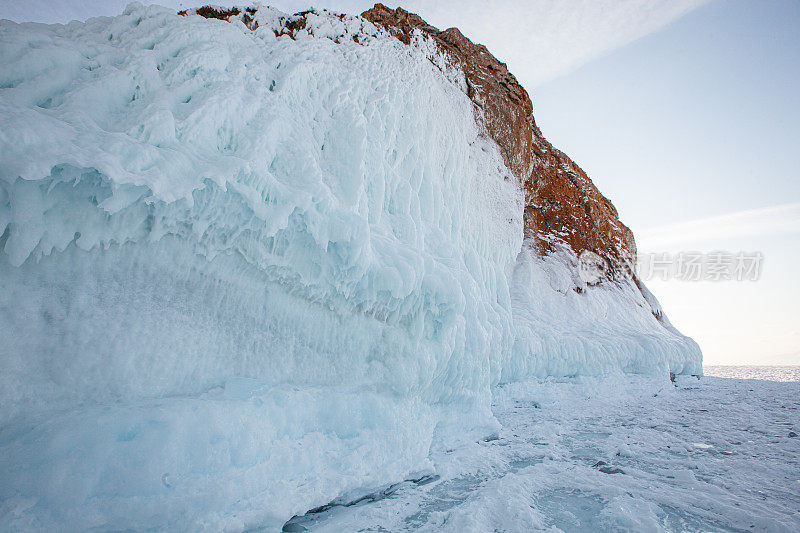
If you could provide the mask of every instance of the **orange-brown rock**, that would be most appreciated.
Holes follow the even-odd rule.
[[[479,117],[489,134],[500,147],[506,163],[522,183],[525,193],[525,238],[542,253],[552,251],[556,239],[564,242],[578,255],[584,250],[590,250],[606,258],[610,277],[632,273],[630,269],[636,254],[635,242],[631,231],[619,220],[617,211],[609,200],[603,196],[580,167],[545,139],[534,120],[531,99],[504,63],[495,58],[483,45],[473,43],[455,27],[441,31],[425,22],[422,18],[401,8],[391,9],[380,3],[361,14],[364,18],[384,26],[403,42],[409,43],[414,30],[418,30],[431,37],[458,67],[464,72],[468,95],[476,105]]]

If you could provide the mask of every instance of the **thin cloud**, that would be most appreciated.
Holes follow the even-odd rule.
[[[791,203],[771,207],[741,211],[713,217],[659,227],[639,232],[637,239],[640,249],[645,250],[668,249],[679,245],[722,242],[720,241],[746,237],[784,235],[800,233],[800,203]]]
[[[704,0],[571,0],[531,0],[527,1],[505,0],[490,2],[431,2],[422,0],[407,3],[432,24],[441,27],[457,26],[474,41],[484,43],[493,54],[508,64],[510,69],[529,90],[570,72],[598,57],[656,31],[708,1]]]

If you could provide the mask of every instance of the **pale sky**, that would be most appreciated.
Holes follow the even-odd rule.
[[[694,282],[672,280],[647,282],[674,324],[699,342],[707,364],[800,364],[800,284],[797,280],[800,261],[800,54],[800,2],[793,0],[503,0],[495,2],[409,0],[400,5],[442,29],[456,25],[471,39],[484,44],[509,67],[532,96],[535,117],[546,137],[584,168],[603,193],[615,203],[623,221],[633,228],[641,252],[709,251],[713,250],[763,252],[762,276],[758,281]],[[54,23],[122,12],[126,0],[0,0],[0,18]],[[374,2],[353,0],[313,1],[316,7],[357,14]],[[309,7],[309,1],[281,0],[269,3],[289,13]],[[208,2],[164,0],[155,3],[184,9]]]
[[[706,364],[800,364],[800,149],[800,2],[793,0],[716,0],[701,6],[661,29],[533,89],[534,115],[546,136],[579,163],[617,207],[623,220],[633,229],[641,252],[714,251],[759,251],[763,253],[762,276],[758,282],[692,282],[673,280],[647,282],[674,324],[701,344]]]
[[[610,50],[617,48],[658,29],[706,1],[700,0],[500,0],[491,1],[408,0],[401,2],[383,1],[392,8],[399,6],[421,15],[427,22],[442,29],[455,26],[474,41],[486,44],[495,56],[506,62],[526,86],[535,86],[564,74]],[[0,18],[51,23],[68,21],[72,19],[84,20],[91,16],[112,16],[122,12],[129,0],[0,0]],[[265,3],[291,14],[313,6],[351,14],[358,14],[373,6],[375,0],[278,0]],[[142,4],[158,4],[176,9],[206,5],[250,5],[247,1],[159,0],[142,0]]]

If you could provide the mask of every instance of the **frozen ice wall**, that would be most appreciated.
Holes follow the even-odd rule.
[[[586,301],[560,289],[572,274],[567,264],[531,257],[522,247],[522,199],[518,183],[479,124],[458,72],[421,36],[409,47],[362,19],[312,13],[295,39],[275,35],[281,13],[264,7],[257,12],[258,29],[132,4],[122,16],[60,26],[0,24],[0,498],[0,528],[168,528],[221,530],[279,526],[297,512],[432,469],[430,450],[492,431],[491,390],[496,383],[546,374],[684,370],[695,346],[656,321],[647,307],[626,319],[633,297],[615,285],[592,292]],[[591,326],[598,312],[606,312],[602,329]]]
[[[657,301],[643,284],[624,278],[612,283],[605,281],[596,285],[589,285],[579,276],[580,261],[567,246],[557,247],[556,252],[541,258],[524,245],[510,279],[515,337],[511,358],[504,364],[501,381],[505,383],[534,377],[589,375],[600,375],[618,372],[641,374],[687,374],[702,375],[702,354],[696,342],[675,329],[664,314]]]
[[[430,445],[492,428],[488,398],[514,341],[507,273],[522,243],[521,194],[494,145],[476,125],[471,104],[431,45],[407,47],[362,20],[321,14],[295,39],[274,36],[275,10],[260,10],[260,28],[253,33],[242,24],[178,16],[173,11],[131,5],[123,16],[61,26],[0,24],[0,284],[0,450],[0,496],[4,501],[0,524],[113,528],[190,524],[215,530],[278,523],[354,489],[382,485],[427,468]]]

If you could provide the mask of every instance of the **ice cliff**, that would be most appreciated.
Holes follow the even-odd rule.
[[[291,16],[265,6],[183,13],[131,4],[121,16],[50,26],[0,21],[0,523],[3,529],[177,528],[219,530],[277,526],[310,508],[436,469],[430,453],[487,434],[495,427],[489,407],[494,386],[535,376],[613,373],[701,373],[698,345],[676,332],[629,267],[636,253],[633,237],[583,171],[544,139],[532,119],[530,99],[501,63],[453,29],[440,32],[412,14],[378,6],[358,17],[311,11]],[[597,254],[608,267],[589,284],[578,273],[578,257],[585,249]]]

